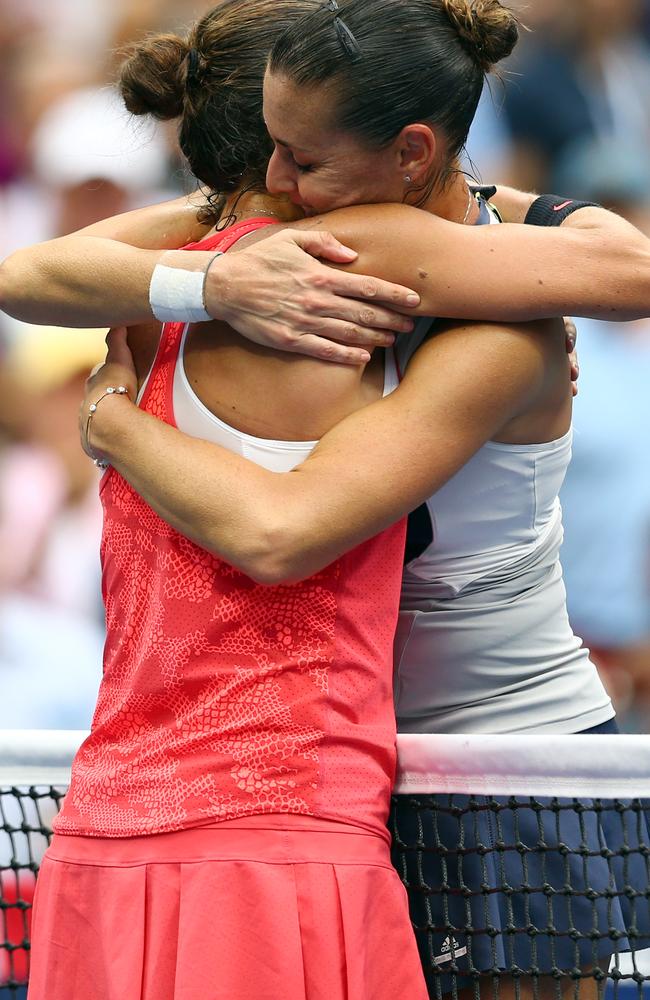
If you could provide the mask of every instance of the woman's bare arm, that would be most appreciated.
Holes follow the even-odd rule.
[[[464,325],[439,334],[417,352],[400,387],[393,394],[353,414],[325,435],[311,456],[292,473],[272,473],[216,445],[189,437],[137,408],[124,397],[104,398],[92,420],[91,448],[106,457],[152,507],[176,529],[262,583],[291,582],[313,574],[350,549],[390,525],[436,491],[489,439],[540,395],[546,378],[548,339],[538,328]],[[112,343],[109,366],[92,381],[82,412],[83,427],[88,405],[102,394],[102,386],[132,380],[122,333]]]
[[[627,221],[601,208],[585,207],[571,214],[560,227],[549,228],[527,225],[460,226],[402,204],[348,208],[297,223],[291,226],[327,227],[337,238],[360,251],[357,260],[345,269],[360,270],[409,285],[421,295],[418,313],[456,318],[516,322],[567,314],[602,319],[631,320],[650,315],[650,240]]]
[[[299,228],[326,230],[361,251],[358,260],[347,269],[413,286],[422,298],[419,313],[464,318],[522,320],[565,313],[600,318],[633,319],[650,314],[650,241],[626,221],[601,209],[586,208],[572,214],[560,228],[506,226],[478,227],[459,226],[405,205],[354,207],[295,224]],[[147,291],[154,267],[163,254],[147,247],[201,237],[194,207],[185,201],[125,215],[76,234],[16,252],[0,267],[0,304],[9,313],[27,321],[82,325],[137,323],[151,317]],[[289,287],[287,271],[299,266],[299,248],[287,244],[281,266],[267,270],[268,281],[257,298],[251,287],[251,272],[259,274],[264,258],[247,245],[239,252],[254,255],[237,261],[237,249],[211,269],[205,286],[208,311],[268,346],[347,361],[320,339],[327,336],[349,343],[364,343],[364,328],[392,328],[384,311],[342,297],[355,295],[376,301],[386,294],[373,284],[333,287],[337,279],[316,263]],[[284,303],[256,326],[241,308],[247,297],[257,299],[251,307],[263,309],[262,300],[276,293],[280,279],[285,279]],[[168,265],[203,271],[212,255],[208,252],[179,251],[164,258]],[[334,327],[323,318],[332,294],[341,297]],[[388,301],[409,308],[396,294]],[[371,332],[365,343],[382,342]]]
[[[386,331],[409,332],[413,323],[395,309],[408,310],[414,297],[409,289],[359,274],[332,269],[319,261],[343,264],[357,256],[324,231],[295,232],[268,226],[269,245],[240,247],[217,261],[210,271],[214,318],[221,318],[247,336],[261,343],[289,347],[300,337],[306,354],[311,350],[310,326],[324,340],[316,343],[319,353],[342,363],[359,364],[369,359],[366,348],[347,347],[345,343],[386,344]],[[17,251],[0,264],[0,308],[24,322],[77,326],[134,325],[152,320],[148,289],[157,263],[203,273],[214,258],[214,251],[185,251],[172,249],[202,239],[209,227],[197,221],[197,205],[186,197],[100,222],[74,234]],[[323,306],[317,317],[302,305],[312,291]],[[370,300],[370,312],[363,304]]]
[[[533,193],[525,192],[509,187],[499,185],[489,202],[496,207],[504,223],[524,223],[528,212],[538,195]]]

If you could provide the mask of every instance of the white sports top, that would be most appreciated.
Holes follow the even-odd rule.
[[[558,495],[571,456],[571,430],[560,439],[544,444],[512,445],[489,441],[426,504],[433,540],[405,566],[395,653],[395,698],[400,732],[575,733],[610,720],[615,713],[595,668],[569,624],[559,554],[562,537],[561,509]],[[423,336],[420,329],[398,344],[397,352],[402,372]]]
[[[227,424],[208,409],[195,393],[186,375],[184,364],[184,356],[189,324],[184,330],[177,363],[175,367],[173,387],[173,402],[174,416],[178,429],[187,434],[223,446],[232,452],[242,456],[271,471],[287,473],[307,458],[318,442],[314,441],[281,441],[254,437]],[[386,350],[383,395],[389,395],[400,384],[393,350]],[[140,399],[146,385],[146,379],[139,392]]]

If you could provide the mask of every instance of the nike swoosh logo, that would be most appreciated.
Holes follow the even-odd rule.
[[[568,200],[557,206],[553,206],[553,210],[554,212],[558,212],[562,210],[572,204],[572,200]]]

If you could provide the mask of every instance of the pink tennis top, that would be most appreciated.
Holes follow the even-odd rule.
[[[151,509],[112,467],[101,482],[104,523],[101,553],[107,633],[103,676],[91,732],[75,757],[70,788],[54,827],[56,834],[120,837],[170,832],[253,815],[298,814],[344,822],[387,837],[385,826],[395,766],[395,723],[392,696],[392,646],[398,610],[405,528],[404,521],[360,546],[305,582],[283,586],[262,586],[176,532]],[[175,427],[172,386],[184,327],[179,323],[164,326],[160,344],[140,406]],[[240,236],[269,222],[258,218],[194,245],[198,249],[227,250]]]

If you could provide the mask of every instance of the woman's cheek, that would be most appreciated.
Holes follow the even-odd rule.
[[[328,212],[354,204],[355,200],[347,186],[339,183],[332,184],[325,181],[320,182],[314,178],[309,184],[305,184],[304,189],[301,193],[301,200],[319,212]]]
[[[335,200],[330,193],[318,184],[310,184],[306,183],[299,186],[299,191],[301,202],[308,207],[315,213],[327,212],[332,210],[337,207]]]

